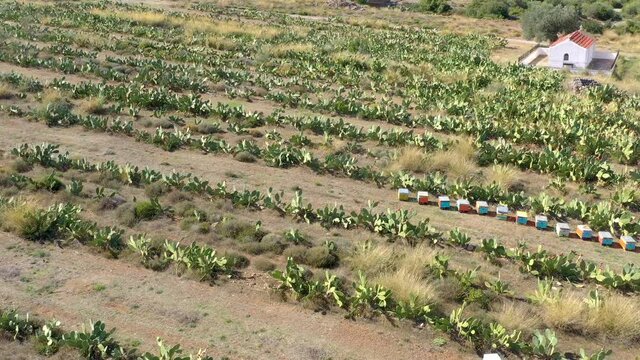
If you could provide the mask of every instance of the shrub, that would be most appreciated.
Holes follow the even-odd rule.
[[[532,4],[530,8],[524,13],[521,19],[524,36],[528,39],[535,39],[538,41],[556,41],[558,33],[568,33],[579,28],[579,16],[574,7],[558,5],[554,6],[548,2]]]
[[[582,22],[583,31],[584,30],[589,33],[596,34],[602,34],[604,30],[604,26],[600,23],[598,21],[590,20],[586,20]]]
[[[145,186],[145,194],[150,198],[155,198],[159,197],[169,191],[169,188],[165,185],[159,182],[154,182],[156,183],[152,183]]]
[[[156,199],[151,199],[153,200],[138,202],[134,208],[134,212],[136,219],[141,220],[151,220],[159,216],[163,213],[163,209]]]
[[[467,15],[478,18],[491,18],[506,19],[510,17],[509,12],[509,5],[506,1],[502,0],[473,0],[468,6],[466,11]]]
[[[28,172],[33,168],[32,165],[22,159],[17,159],[12,163],[11,168],[14,171],[19,173],[23,173]]]
[[[592,3],[587,3],[583,5],[582,9],[585,16],[599,20],[604,21],[611,20],[617,17],[616,12],[610,4],[602,2],[596,2]]]
[[[131,204],[126,204],[128,205],[120,206],[116,214],[116,218],[119,224],[130,228],[134,226],[138,222],[135,215],[134,206]]]
[[[420,0],[417,6],[418,10],[422,11],[438,13],[438,14],[447,13],[452,9],[450,5],[447,0]]]
[[[218,124],[211,124],[203,123],[199,125],[198,124],[197,130],[199,133],[204,134],[210,134],[217,133],[221,132],[220,125]]]
[[[307,248],[304,246],[298,245],[287,248],[283,253],[283,256],[287,258],[291,257],[295,263],[307,264]]]
[[[259,257],[252,261],[254,267],[259,271],[268,272],[273,270],[277,267],[274,263],[267,259],[262,257]]]
[[[240,242],[256,242],[260,241],[265,234],[261,231],[256,229],[255,225],[250,223],[244,222],[234,219],[229,219],[219,224],[217,228],[221,236],[239,241]]]
[[[228,251],[223,254],[226,259],[227,257],[228,264],[234,268],[239,269],[245,268],[249,266],[250,262],[248,258],[245,256],[236,252]]]
[[[236,154],[235,157],[238,161],[246,163],[252,163],[256,161],[256,157],[250,153],[246,151],[241,151]]]
[[[105,102],[103,98],[93,98],[87,99],[82,101],[79,105],[79,110],[87,114],[98,115],[104,115],[108,112],[108,108],[105,107]]]
[[[4,84],[0,84],[0,99],[11,99],[13,96],[13,94],[8,86]]]
[[[306,260],[305,264],[318,268],[330,268],[335,267],[338,263],[339,259],[337,255],[328,249],[327,246],[316,246],[306,250]]]
[[[632,0],[624,5],[622,9],[623,14],[628,17],[634,17],[640,14],[640,0]]]

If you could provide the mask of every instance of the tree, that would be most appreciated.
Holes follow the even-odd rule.
[[[609,4],[601,2],[593,2],[595,3],[590,3],[583,5],[583,13],[588,17],[603,21],[614,19],[617,15],[612,6]]]
[[[534,4],[522,15],[522,25],[524,36],[528,39],[534,38],[538,41],[555,41],[558,37],[558,33],[568,33],[579,28],[579,16],[574,7],[558,5],[554,6],[549,3],[543,3]]]
[[[466,11],[467,15],[478,18],[501,18],[506,19],[510,17],[509,12],[509,3],[504,0],[474,0],[467,6]]]
[[[438,13],[440,14],[448,12],[451,10],[451,6],[449,4],[447,0],[420,0],[418,7],[421,11],[424,11]]]

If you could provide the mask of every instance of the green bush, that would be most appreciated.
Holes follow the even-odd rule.
[[[449,12],[452,9],[450,5],[447,0],[420,0],[417,6],[418,10],[421,11],[431,12],[440,14]]]
[[[510,8],[509,3],[503,0],[474,0],[467,6],[466,11],[467,15],[478,18],[508,19],[510,16],[509,12]]]
[[[134,208],[134,212],[136,219],[141,220],[151,220],[159,216],[163,213],[163,210],[159,203],[155,199],[150,201],[143,201],[136,204]]]
[[[528,39],[535,39],[538,41],[555,41],[560,33],[568,33],[579,28],[579,18],[578,14],[574,8],[569,6],[553,5],[549,3],[538,3],[532,5],[523,15],[521,19],[524,36]]]
[[[602,34],[604,30],[604,26],[599,22],[594,20],[586,20],[582,22],[582,27],[586,32],[594,34]]]
[[[595,2],[593,3],[587,3],[583,5],[582,9],[585,16],[599,20],[604,21],[615,19],[618,15],[610,4],[602,2]]]
[[[625,4],[622,9],[622,13],[627,17],[635,17],[639,15],[640,15],[640,0],[632,0]]]

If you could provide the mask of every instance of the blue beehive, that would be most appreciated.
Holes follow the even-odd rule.
[[[528,223],[528,213],[525,211],[517,211],[516,216],[516,222],[521,225],[527,225]]]
[[[578,225],[576,231],[577,235],[582,239],[587,240],[591,239],[593,235],[593,231],[591,229],[588,225]]]
[[[504,205],[498,205],[496,208],[496,218],[500,220],[504,220],[504,221],[508,220],[508,216],[509,212],[508,206]]]
[[[606,231],[599,231],[598,234],[598,240],[602,246],[611,246],[613,243],[613,237],[611,233]]]
[[[536,215],[535,220],[535,227],[540,230],[545,230],[548,226],[548,220],[546,216],[544,215]]]
[[[477,201],[476,204],[476,210],[477,214],[481,215],[485,215],[489,213],[489,206],[487,202],[485,201]]]
[[[624,250],[630,251],[634,251],[636,248],[636,242],[634,238],[630,236],[626,235],[620,237],[619,243]]]
[[[444,210],[449,209],[451,205],[450,200],[448,196],[439,196],[438,198],[438,202],[439,208]]]

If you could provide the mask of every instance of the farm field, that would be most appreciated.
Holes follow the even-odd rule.
[[[512,40],[519,32],[498,22],[402,13],[386,10],[356,12],[317,5],[315,1],[240,1],[188,2],[0,1],[0,346],[0,359],[109,359],[473,359],[492,351],[509,358],[572,359],[637,359],[640,352],[640,249],[624,251],[617,241],[622,236],[640,237],[639,96],[607,83],[578,93],[569,89],[569,74],[513,65],[508,59],[527,44]],[[434,203],[437,196],[507,205],[513,217],[518,210],[549,217],[550,229],[542,230],[489,216],[439,209]],[[616,242],[611,246],[577,238],[574,228],[581,223],[612,234]],[[431,205],[398,200],[399,188],[431,193]],[[559,222],[571,224],[572,236],[559,238],[552,229]]]

